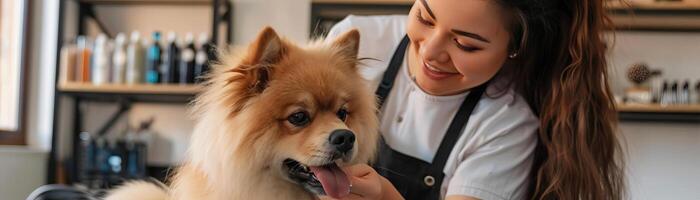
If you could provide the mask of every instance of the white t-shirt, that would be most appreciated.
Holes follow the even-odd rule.
[[[527,192],[529,174],[533,158],[533,152],[537,141],[535,132],[538,127],[538,120],[522,97],[510,90],[501,95],[492,98],[484,96],[476,106],[464,130],[451,153],[444,169],[445,176],[441,188],[441,197],[452,195],[462,195],[485,199],[524,199]],[[392,149],[425,161],[431,162],[446,132],[449,125],[468,92],[449,96],[433,96],[422,91],[410,77],[405,60],[395,80],[394,86],[382,109],[380,130],[386,142]],[[362,61],[361,74],[370,81],[372,87],[376,89],[396,48],[406,33],[406,15],[365,17],[359,16],[349,16],[333,27],[329,33],[328,38],[333,38],[352,28],[357,28],[360,32],[359,58],[373,58],[378,60],[367,59]],[[495,94],[499,92],[493,84],[486,89],[486,94]]]

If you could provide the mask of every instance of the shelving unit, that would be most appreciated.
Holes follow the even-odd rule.
[[[663,122],[686,123],[700,123],[700,104],[684,105],[670,105],[648,104],[618,104],[617,108],[620,120],[625,121],[650,122]]]
[[[193,95],[199,92],[201,89],[201,85],[161,84],[136,84],[132,85],[124,84],[114,84],[96,85],[88,83],[67,83],[59,85],[59,89],[64,93],[89,93],[112,94],[154,94],[177,95]]]
[[[67,180],[69,184],[76,180],[75,158],[79,158],[78,149],[79,140],[77,136],[83,129],[83,111],[80,105],[84,102],[109,102],[118,104],[119,108],[98,130],[96,134],[101,135],[107,132],[118,120],[124,114],[130,110],[132,103],[140,102],[159,103],[169,103],[184,104],[192,100],[201,89],[201,85],[149,84],[139,84],[135,85],[115,84],[94,85],[87,83],[64,83],[58,82],[60,76],[57,72],[54,102],[53,130],[47,175],[47,183],[57,183],[57,177],[59,160],[57,155],[60,148],[58,142],[58,124],[61,114],[60,101],[62,97],[69,97],[73,99],[71,141],[72,139],[72,157],[67,166],[68,175]],[[225,41],[230,44],[232,40],[232,3],[228,0],[60,0],[59,7],[59,22],[58,26],[56,71],[59,72],[60,60],[60,50],[63,43],[66,8],[66,2],[74,2],[78,4],[77,35],[85,35],[87,30],[86,25],[87,19],[92,19],[106,35],[111,36],[106,26],[98,18],[94,8],[101,5],[211,5],[213,15],[212,20],[211,40],[208,44],[218,44],[219,35],[222,23],[226,25]],[[209,45],[209,60],[215,60],[213,45]]]
[[[618,1],[612,1],[606,5],[611,13],[611,17],[616,26],[616,30],[629,31],[654,31],[677,32],[696,32],[700,31],[700,2],[677,1],[646,3],[633,3],[625,4]]]

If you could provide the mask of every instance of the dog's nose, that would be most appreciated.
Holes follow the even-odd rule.
[[[354,144],[355,139],[355,135],[350,130],[342,129],[338,129],[340,130],[335,130],[330,134],[329,141],[331,146],[341,153],[346,153],[352,149]]]

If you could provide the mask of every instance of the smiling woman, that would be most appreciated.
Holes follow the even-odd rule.
[[[24,138],[21,130],[22,106],[22,91],[23,61],[25,25],[25,13],[26,1],[6,0],[0,0],[0,144],[24,144]]]

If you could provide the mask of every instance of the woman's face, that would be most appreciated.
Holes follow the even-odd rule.
[[[409,68],[411,73],[416,79],[417,84],[426,92],[433,95],[447,95],[456,94],[480,85],[493,77],[503,65],[509,54],[508,49],[510,34],[506,28],[503,10],[492,0],[417,0],[410,12],[407,27],[407,33],[411,41],[411,47],[409,51]]]

